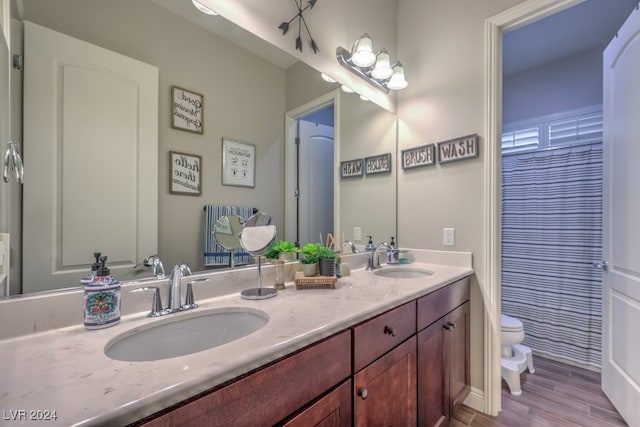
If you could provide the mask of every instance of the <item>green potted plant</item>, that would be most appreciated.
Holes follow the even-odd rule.
[[[317,254],[319,261],[319,268],[321,276],[334,276],[336,268],[336,255],[333,249],[318,245],[318,250]]]
[[[318,259],[316,255],[308,254],[303,256],[300,260],[302,266],[302,270],[305,277],[311,277],[317,275],[318,263]]]
[[[298,249],[293,243],[286,241],[280,240],[273,244],[266,253],[266,257],[269,259],[279,259],[287,261],[295,260],[295,255],[298,251]]]
[[[315,243],[307,243],[299,250],[304,256],[299,260],[302,266],[303,274],[307,277],[315,276],[317,274],[318,266],[318,249],[322,246]]]

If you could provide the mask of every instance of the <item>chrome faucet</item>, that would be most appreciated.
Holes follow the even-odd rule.
[[[173,268],[170,276],[167,293],[167,306],[163,308],[159,288],[155,286],[138,288],[128,291],[132,293],[137,293],[150,291],[154,292],[151,311],[148,315],[150,317],[156,317],[174,313],[181,311],[197,308],[199,306],[195,302],[192,287],[192,283],[205,282],[210,278],[197,278],[192,280],[187,283],[187,291],[185,301],[185,305],[181,304],[181,282],[184,277],[192,275],[191,269],[185,264],[176,264]]]
[[[184,264],[176,264],[172,270],[169,282],[167,297],[167,305],[164,310],[165,312],[170,313],[182,310],[181,295],[181,279],[186,276],[190,276],[192,273],[188,265]]]
[[[164,266],[162,261],[158,255],[151,255],[144,259],[143,264],[148,267],[153,267],[153,274],[156,279],[162,279],[166,278]]]
[[[359,251],[352,242],[347,240],[343,243],[343,247],[345,246],[349,246],[351,249],[352,254],[358,254],[359,252]]]
[[[379,249],[382,245],[383,246],[388,250],[389,249],[389,245],[385,242],[380,242],[375,248],[371,253],[370,251],[370,255],[368,259],[368,265],[367,270],[371,270],[376,269],[380,267],[379,255]]]

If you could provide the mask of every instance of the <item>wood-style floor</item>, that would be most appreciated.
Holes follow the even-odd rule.
[[[526,371],[521,376],[522,395],[514,396],[510,394],[504,380],[502,394],[502,412],[496,417],[490,417],[476,412],[466,407],[460,408],[451,427],[573,427],[577,426],[592,427],[627,426],[600,388],[600,374],[543,358],[534,356],[535,374],[530,374]]]

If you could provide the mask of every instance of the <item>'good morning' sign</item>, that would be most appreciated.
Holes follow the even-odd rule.
[[[172,127],[175,128],[201,134],[203,133],[203,96],[172,85]]]

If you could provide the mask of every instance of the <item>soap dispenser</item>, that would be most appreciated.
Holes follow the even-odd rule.
[[[84,295],[84,325],[86,329],[99,329],[109,327],[115,325],[120,322],[121,296],[121,287],[120,282],[110,275],[110,271],[106,264],[107,257],[94,254],[97,258],[95,275],[93,271],[88,277],[88,282],[83,279]]]
[[[398,264],[399,262],[399,252],[395,242],[394,243],[394,238],[392,235],[387,251],[387,264]]]
[[[374,244],[372,240],[372,236],[365,236],[369,238],[369,240],[366,246],[365,247],[365,251],[369,251],[372,252],[376,249],[375,248]]]
[[[100,266],[100,261],[101,253],[99,252],[94,252],[93,256],[94,256],[95,260],[92,264],[91,267],[91,271],[88,275],[81,278],[81,285],[84,286],[92,282],[94,276],[96,275],[97,271]]]

